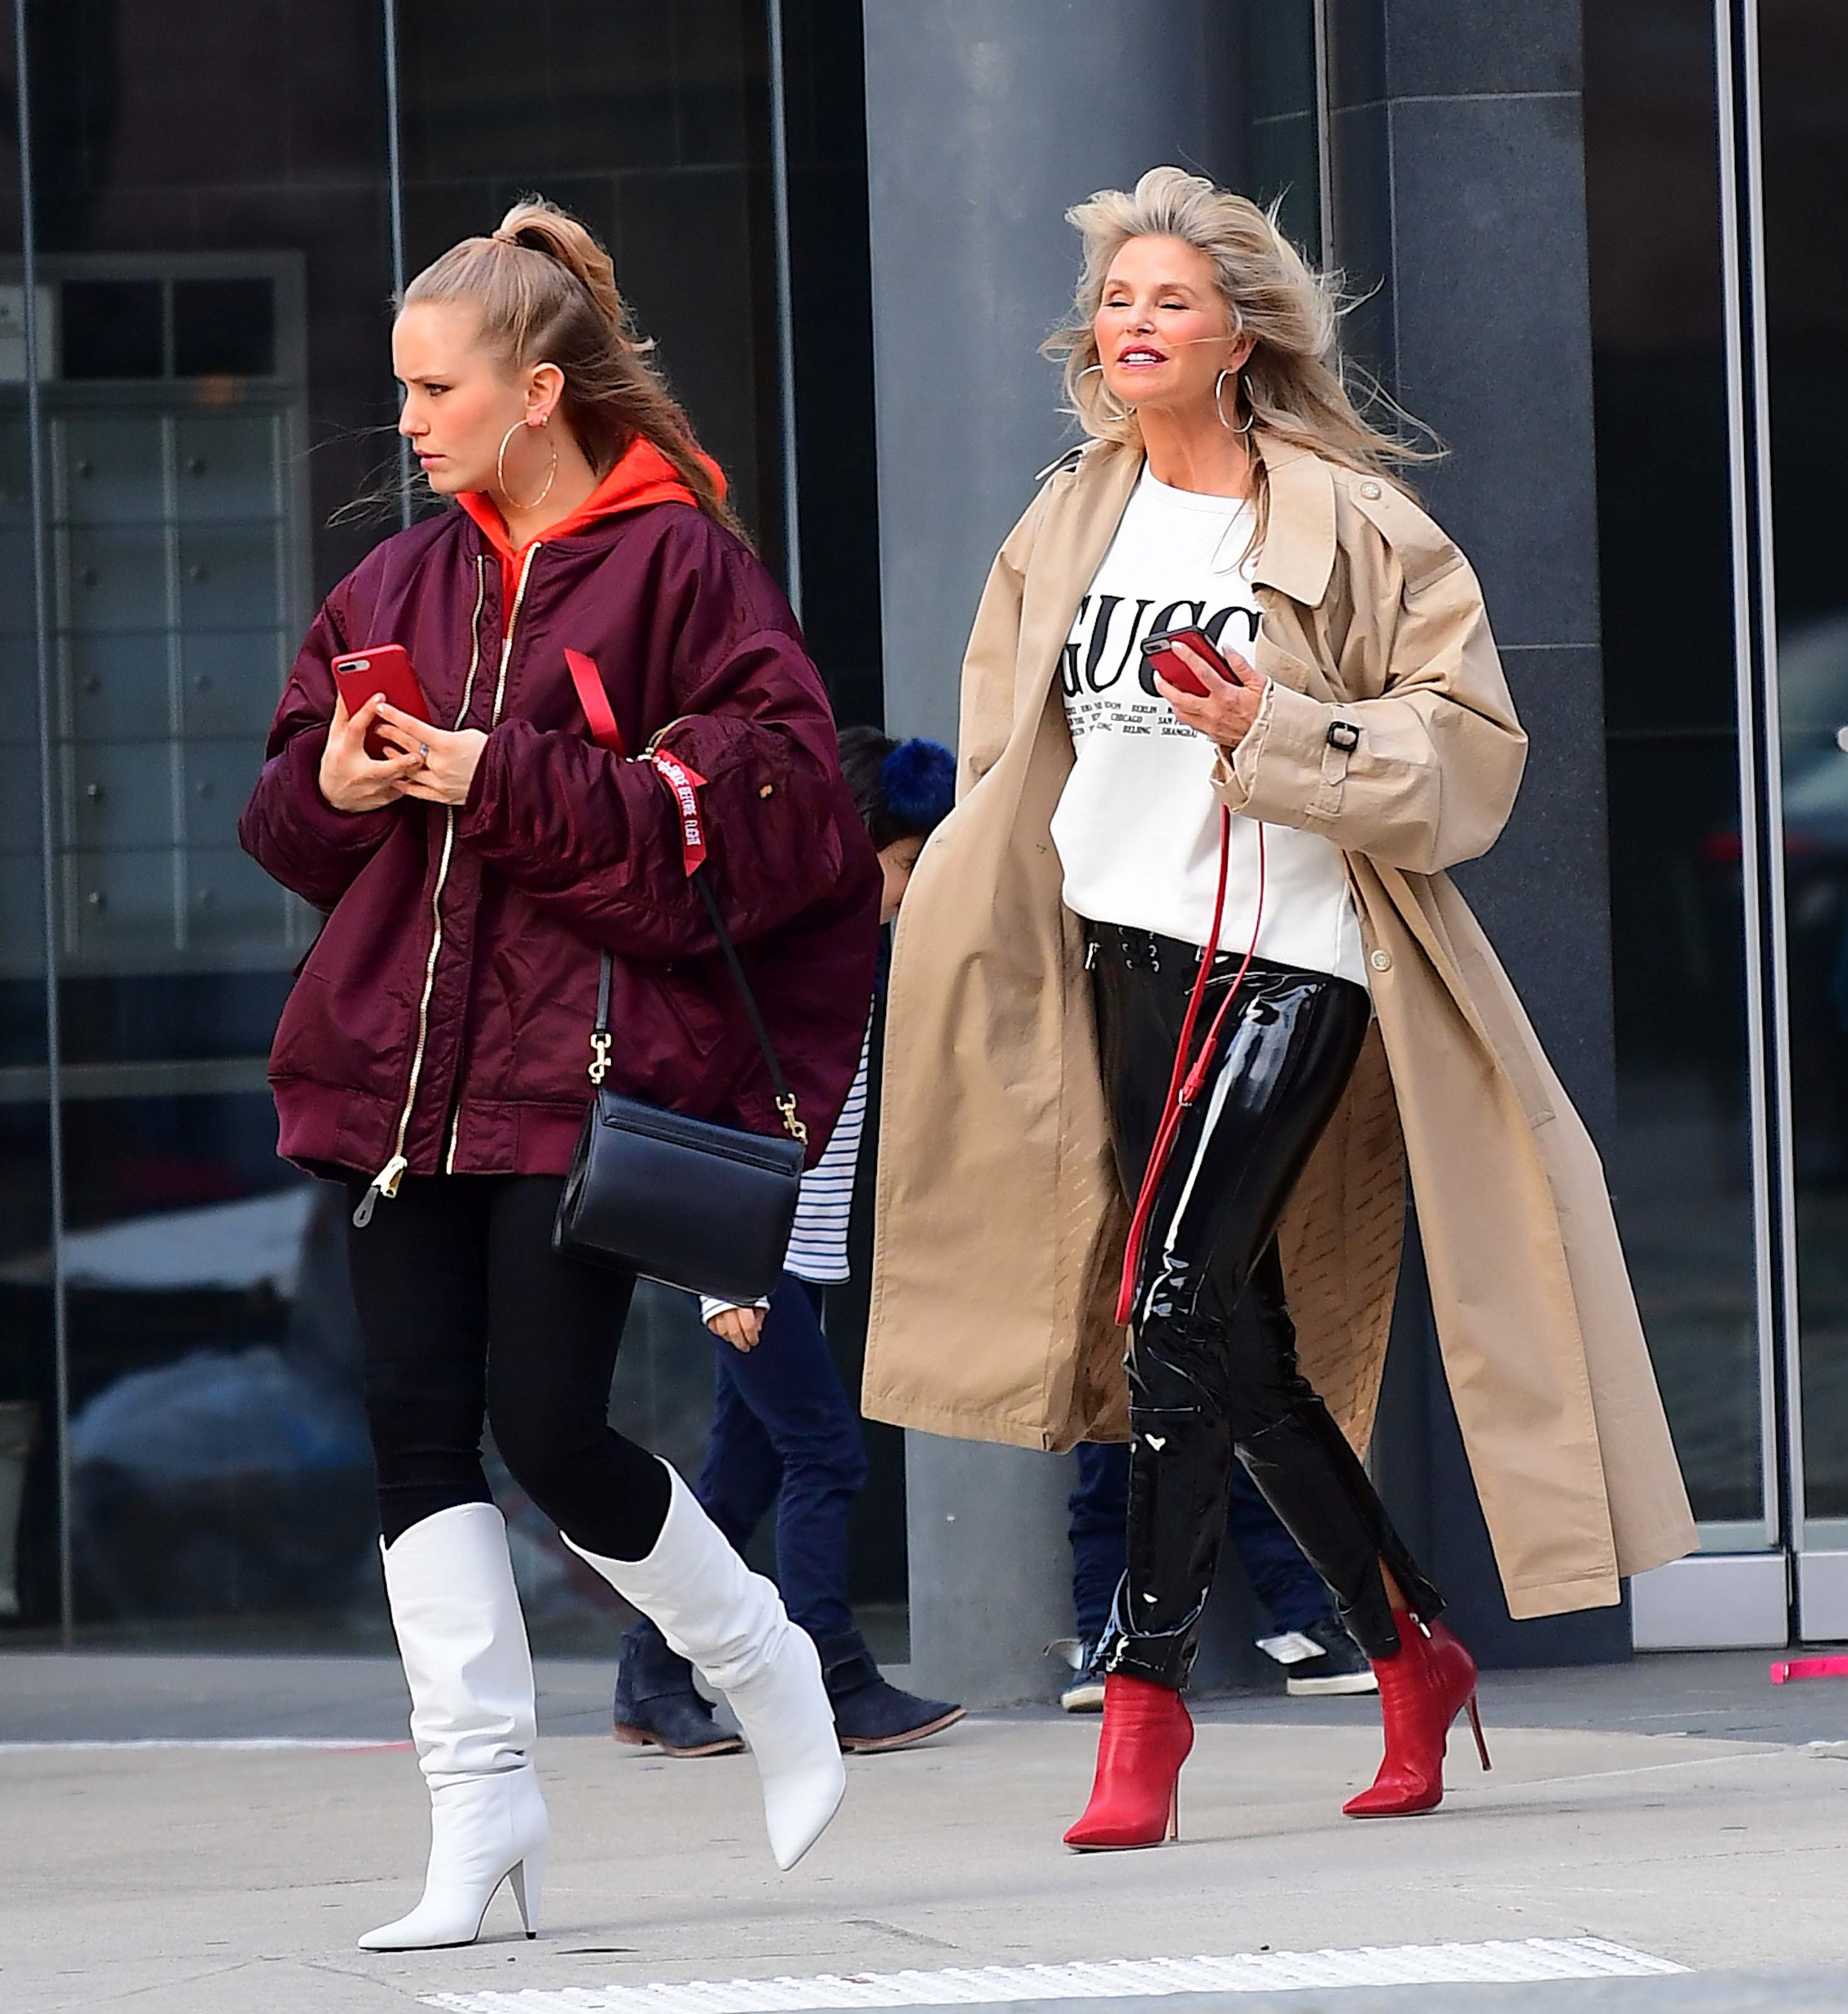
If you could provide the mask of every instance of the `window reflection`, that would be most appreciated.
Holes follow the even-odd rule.
[[[164,375],[164,295],[158,281],[73,280],[60,289],[57,325],[59,376],[68,381],[155,379]]]
[[[51,595],[53,901],[64,1144],[71,1559],[79,1628],[90,1634],[383,1643],[373,1502],[340,1189],[304,1181],[278,1162],[264,1061],[278,1011],[317,923],[244,858],[235,833],[288,661],[314,604],[388,527],[328,521],[396,459],[386,320],[393,278],[382,12],[378,0],[285,0],[257,15],[223,0],[118,0],[29,12],[46,480],[41,521]],[[400,1],[406,229],[414,267],[536,184],[604,231],[680,390],[770,542],[780,521],[762,9],[751,0],[669,0],[646,11],[564,0],[542,36],[503,9]],[[35,791],[0,794],[0,1624],[41,1629],[56,1620],[60,1575],[41,820]],[[0,756],[38,775],[32,554],[16,181],[1,167],[0,396]],[[614,1400],[626,1421],[684,1467],[697,1464],[710,1404],[709,1342],[683,1296],[640,1295]],[[500,1477],[537,1637],[608,1648],[608,1601]]]
[[[370,538],[321,528],[376,460],[393,403],[379,327],[390,281],[380,9],[369,0],[291,0],[257,13],[215,0],[116,0],[110,5],[27,10],[44,370],[44,547],[51,587],[54,913],[63,1069],[71,1554],[78,1625],[102,1633],[320,1624],[375,1604],[369,1471],[333,1191],[321,1192],[278,1163],[263,1061],[275,1016],[314,922],[240,854],[235,832],[289,654],[315,598],[357,560]],[[42,1334],[50,1328],[49,1224],[0,1252],[0,1294]],[[28,1589],[55,1581],[56,1528],[34,1509],[37,1465],[20,1547]],[[26,919],[0,906],[0,962],[17,973],[31,960]]]
[[[1848,139],[1848,20],[1832,0],[1780,0],[1760,9],[1767,311],[1787,921],[1805,1507],[1810,1519],[1833,1521],[1833,1530],[1810,1529],[1810,1546],[1832,1550],[1848,1546],[1848,758],[1836,739],[1848,718],[1848,589],[1833,529],[1839,471],[1848,440],[1840,387],[1848,356],[1848,220],[1834,192]]]
[[[51,1163],[45,973],[41,808],[38,789],[40,713],[34,619],[23,287],[18,271],[21,244],[17,149],[0,149],[0,756],[9,783],[0,792],[0,1629],[53,1622],[59,1612],[55,1338],[47,1287],[9,1282],[6,1269],[47,1249],[52,1235]],[[0,38],[0,80],[9,104],[15,93],[13,38]]]
[[[269,1194],[115,1220],[66,1240],[66,1277],[84,1381],[74,1396],[70,1436],[74,1554],[85,1618],[96,1623],[188,1621],[228,1615],[333,1613],[369,1597],[375,1574],[370,1459],[357,1391],[357,1346],[344,1278],[344,1231],[337,1190],[298,1182]]]
[[[1618,1109],[1607,1162],[1645,1328],[1697,1517],[1742,1525],[1727,1543],[1764,1543],[1758,1332],[1748,1083],[1725,367],[1723,351],[1712,9],[1693,0],[1616,0],[1586,15],[1586,115]]]

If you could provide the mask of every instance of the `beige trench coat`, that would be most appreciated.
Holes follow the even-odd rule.
[[[1615,1603],[1620,1579],[1688,1552],[1695,1536],[1619,1243],[1601,1166],[1485,937],[1444,871],[1492,844],[1511,809],[1526,755],[1472,569],[1428,516],[1392,488],[1261,438],[1270,488],[1269,527],[1253,572],[1263,618],[1253,661],[1272,683],[1258,722],[1215,781],[1234,813],[1323,833],[1343,850],[1368,957],[1377,1019],[1346,1098],[1291,1200],[1281,1245],[1303,1366],[1357,1447],[1372,1427],[1400,1261],[1408,1162],[1444,1366],[1512,1614],[1524,1618]],[[938,1433],[1056,1450],[1126,1432],[1126,1392],[1113,1303],[1128,1215],[1112,1159],[1080,924],[1066,908],[1049,825],[1073,758],[1056,670],[1070,624],[1140,473],[1135,452],[1096,443],[1053,475],[1008,539],[989,577],[964,663],[957,808],[927,844],[901,916],[891,987],[864,1409],[868,1417]],[[1362,730],[1351,754],[1328,741],[1337,719]]]

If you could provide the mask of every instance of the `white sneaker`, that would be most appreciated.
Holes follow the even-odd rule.
[[[1070,1640],[1073,1674],[1058,1693],[1059,1705],[1068,1713],[1101,1712],[1103,1708],[1106,1674],[1103,1662],[1103,1641],[1101,1637],[1087,1650],[1081,1640]]]
[[[1376,1693],[1379,1683],[1368,1660],[1343,1627],[1331,1618],[1312,1623],[1307,1629],[1258,1640],[1259,1647],[1286,1669],[1286,1695],[1296,1697]]]

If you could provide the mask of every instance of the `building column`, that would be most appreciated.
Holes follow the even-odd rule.
[[[1129,185],[1150,166],[1176,162],[1236,183],[1237,126],[1227,84],[1237,9],[1203,0],[868,0],[864,9],[885,686],[889,730],[955,740],[959,666],[981,586],[1002,538],[1034,493],[1035,472],[1077,435],[1060,413],[1057,368],[1038,355],[1039,344],[1070,309],[1078,243],[1063,213],[1099,188]]]

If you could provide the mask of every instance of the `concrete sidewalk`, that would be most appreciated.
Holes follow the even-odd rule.
[[[674,1763],[608,1740],[606,1667],[543,1665],[541,1763],[555,1828],[543,1935],[526,1943],[504,1895],[490,1912],[487,1941],[465,1951],[371,1958],[351,1948],[354,1935],[414,1900],[425,1837],[422,1795],[406,1750],[0,1747],[0,1801],[10,1865],[0,1899],[0,2008],[39,2014],[127,2004],[140,2014],[316,2013],[413,2006],[424,1996],[529,1994],[535,2014],[571,1989],[791,1976],[1533,1939],[1596,1937],[1695,1969],[1695,1976],[1569,1985],[1313,1990],[1226,1998],[1227,2009],[1456,2009],[1848,2008],[1848,1686],[1769,1686],[1764,1657],[1648,1659],[1606,1671],[1490,1675],[1482,1690],[1496,1769],[1482,1776],[1467,1739],[1452,1743],[1451,1795],[1421,1820],[1354,1824],[1338,1808],[1379,1754],[1372,1702],[1208,1701],[1182,1786],[1181,1847],[1138,1855],[1072,1857],[1058,1843],[1087,1789],[1097,1722],[1028,1711],[974,1720],[919,1751],[854,1760],[842,1818],[797,1871],[779,1877],[765,1849],[748,1758]],[[406,1704],[395,1665],[374,1660],[214,1659],[17,1653],[0,1658],[0,1744],[144,1740],[400,1740]],[[1761,1980],[1713,1974],[1770,1966]]]

